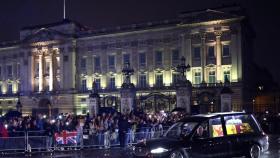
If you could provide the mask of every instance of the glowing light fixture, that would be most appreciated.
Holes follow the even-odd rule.
[[[152,150],[151,149],[151,153],[154,154],[159,154],[165,152],[167,152],[169,150],[161,147],[160,147]]]

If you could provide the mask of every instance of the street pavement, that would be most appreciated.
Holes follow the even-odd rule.
[[[12,154],[6,155],[0,155],[0,157],[7,157],[20,158],[24,157],[41,158],[132,158],[132,155],[129,149],[116,148],[113,148],[109,149],[86,149],[82,150],[62,151],[52,152],[42,153],[22,154],[16,155]],[[263,153],[261,157],[262,158],[280,158],[280,136],[275,136],[275,135],[269,137],[270,147],[269,145],[269,150]]]

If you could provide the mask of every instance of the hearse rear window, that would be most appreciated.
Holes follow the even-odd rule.
[[[219,116],[218,118],[214,118],[209,120],[210,129],[210,133],[211,137],[220,137],[224,136],[223,130],[222,126],[221,119]]]
[[[254,120],[251,116],[252,115],[232,115],[230,116],[224,116],[225,123],[226,129],[228,135],[243,134],[248,133],[252,133],[258,130],[257,126]]]

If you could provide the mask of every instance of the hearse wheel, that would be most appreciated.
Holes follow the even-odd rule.
[[[251,146],[249,150],[249,152],[247,156],[249,158],[260,158],[261,153],[261,149],[259,145],[255,144]]]
[[[174,151],[170,154],[170,158],[189,158],[187,154],[186,156],[182,150],[176,150]]]

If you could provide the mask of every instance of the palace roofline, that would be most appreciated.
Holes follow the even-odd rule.
[[[128,32],[145,30],[152,29],[163,28],[181,25],[181,26],[195,24],[201,24],[205,22],[220,20],[240,19],[244,18],[243,14],[243,10],[240,6],[236,5],[230,5],[226,6],[223,6],[209,9],[205,9],[189,11],[180,13],[176,18],[163,20],[159,21],[152,21],[144,23],[132,24],[128,25],[118,26],[107,28],[95,29],[91,29],[75,21],[69,19],[65,19],[61,21],[47,24],[39,25],[24,27],[20,30],[23,31],[28,30],[32,30],[44,28],[48,28],[66,24],[73,24],[79,28],[78,32],[76,32],[73,36],[80,38],[86,37],[103,35],[107,35],[115,33],[121,33]],[[21,40],[15,41],[5,41],[0,43],[0,48],[11,47],[15,46],[22,43],[25,39]]]
[[[47,28],[61,25],[68,24],[73,24],[75,25],[83,31],[84,30],[88,30],[89,28],[81,24],[80,23],[73,20],[68,19],[64,19],[61,21],[56,22],[52,23],[44,24],[41,25],[27,26],[20,29],[21,31],[28,30],[38,29],[43,28]]]

